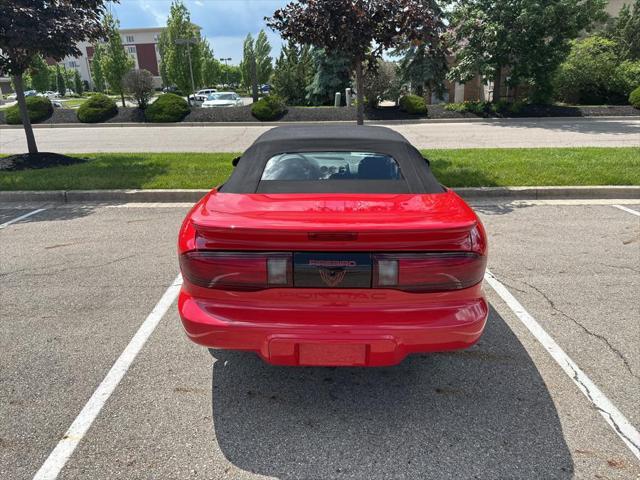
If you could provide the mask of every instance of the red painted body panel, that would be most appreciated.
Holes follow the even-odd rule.
[[[407,354],[466,348],[474,344],[482,334],[488,313],[488,307],[480,284],[460,290],[432,293],[413,293],[390,288],[337,289],[333,288],[271,288],[255,291],[237,291],[199,287],[185,280],[179,300],[179,310],[185,331],[194,342],[210,347],[255,351],[267,362],[280,365],[327,365],[378,366],[398,364]],[[218,193],[214,190],[193,207],[182,226],[179,238],[179,254],[194,250],[238,251],[403,252],[453,251],[473,252],[486,257],[487,245],[485,232],[476,214],[453,192],[424,195],[402,194],[279,194],[275,195]]]

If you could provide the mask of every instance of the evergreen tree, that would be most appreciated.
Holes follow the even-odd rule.
[[[123,80],[126,73],[134,67],[134,62],[126,52],[123,46],[119,30],[119,21],[114,18],[111,14],[106,14],[103,21],[105,30],[107,31],[107,42],[102,53],[101,65],[104,76],[111,92],[120,95],[123,107],[126,106],[125,102]]]
[[[102,56],[103,46],[99,44],[95,46],[93,58],[91,64],[91,74],[93,82],[93,90],[102,94],[105,90],[105,81],[104,74],[102,68]]]
[[[308,45],[300,47],[290,41],[283,48],[275,66],[273,74],[273,84],[274,92],[280,96],[288,105],[306,105],[306,89],[313,79],[313,62],[311,54],[311,49]]]
[[[351,62],[349,58],[344,55],[338,54],[329,54],[321,49],[315,49],[312,55],[315,74],[314,75],[311,83],[307,88],[307,101],[312,105],[331,105],[334,101],[334,96],[336,92],[344,92],[351,84]]]
[[[79,95],[82,95],[84,89],[83,86],[82,80],[81,78],[78,70],[74,70],[74,85],[75,93]]]
[[[435,91],[441,97],[444,93],[444,83],[448,71],[448,67],[445,48],[441,45],[437,48],[427,48],[426,44],[416,45],[410,44],[406,46],[395,50],[394,54],[402,56],[399,66],[399,75],[402,81],[410,85],[413,93],[429,99],[431,92]]]
[[[618,54],[621,60],[640,60],[640,0],[635,0],[633,7],[624,4],[617,18],[613,19],[607,32],[607,37],[616,42],[617,46]]]

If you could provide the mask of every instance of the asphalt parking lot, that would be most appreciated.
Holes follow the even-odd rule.
[[[625,479],[640,478],[640,459],[634,455],[634,436],[600,404],[595,390],[588,391],[595,404],[577,386],[588,377],[624,417],[634,432],[640,425],[640,202],[625,201],[622,209],[606,202],[545,202],[476,204],[490,235],[490,271],[521,307],[486,283],[492,313],[480,343],[468,351],[410,357],[398,367],[378,369],[279,368],[266,365],[253,355],[204,349],[189,342],[183,333],[170,293],[177,274],[175,237],[188,205],[0,205],[0,451],[0,479],[50,478],[61,467],[59,478],[200,479],[249,478],[312,479],[339,478],[580,478]],[[157,321],[106,396],[93,395],[113,374],[111,369],[149,318]],[[582,371],[570,376],[528,328],[524,310]],[[94,419],[81,435],[62,436],[79,417]],[[60,441],[76,446],[75,450],[56,448]],[[169,298],[168,311],[157,302]]]

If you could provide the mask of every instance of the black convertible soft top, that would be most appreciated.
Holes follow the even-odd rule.
[[[274,128],[261,135],[241,157],[228,181],[219,190],[228,193],[403,193],[416,193],[420,194],[439,193],[445,191],[432,174],[428,163],[416,148],[411,145],[406,138],[393,130],[384,127],[364,126],[330,125],[332,126],[286,126]],[[328,180],[316,182],[312,181],[261,181],[262,174],[269,159],[276,155],[287,153],[320,152],[332,152],[346,151],[367,152],[389,155],[396,160],[404,177],[404,180]]]

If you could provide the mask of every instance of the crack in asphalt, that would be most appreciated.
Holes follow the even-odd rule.
[[[138,254],[132,254],[109,261],[101,264],[91,265],[70,266],[57,270],[53,271],[49,270],[44,273],[24,273],[24,276],[48,276],[72,270],[77,270],[99,268],[105,267],[116,263],[125,260],[135,257]],[[0,274],[0,276],[7,276],[23,272],[30,270],[34,270],[31,268],[25,268]],[[45,267],[39,267],[39,269],[45,268],[49,269],[53,266],[49,266]],[[58,265],[53,265],[54,267],[60,265],[65,265],[63,264],[56,264]]]
[[[573,379],[577,384],[581,385],[588,398],[591,402],[596,410],[607,416],[616,431],[620,437],[624,438],[629,444],[633,445],[636,449],[640,450],[640,445],[637,444],[623,432],[611,413],[603,408],[596,404],[594,400],[590,390],[579,378],[578,373],[571,363],[566,362],[568,367],[573,371]]]
[[[596,264],[616,269],[624,269],[629,270],[635,273],[640,273],[640,270],[632,268],[632,267],[617,265],[612,265],[599,262],[596,262]]]
[[[522,280],[522,283],[539,293],[548,303],[552,309],[571,321],[579,327],[586,333],[589,335],[599,339],[606,344],[609,349],[620,359],[628,371],[636,380],[640,381],[640,377],[634,373],[628,360],[620,350],[613,346],[607,338],[600,334],[594,332],[590,330],[577,320],[566,313],[557,307],[554,301],[550,299],[548,295],[533,285]]]

